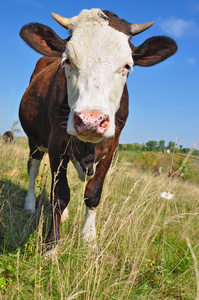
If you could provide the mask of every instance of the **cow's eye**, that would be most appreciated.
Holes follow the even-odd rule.
[[[65,64],[70,65],[71,65],[71,62],[69,58],[68,57],[65,61]]]
[[[126,64],[123,68],[122,72],[123,70],[123,72],[127,72],[131,70],[132,69],[132,65],[130,64]]]
[[[131,70],[133,66],[133,64],[131,63],[127,63],[127,64],[123,66],[120,70],[121,74],[123,75],[127,75]]]
[[[68,66],[71,70],[73,66],[73,65],[70,60],[65,53],[62,55],[62,59],[61,64],[63,66]]]
[[[131,68],[131,66],[127,64],[124,66],[124,69],[130,70]]]

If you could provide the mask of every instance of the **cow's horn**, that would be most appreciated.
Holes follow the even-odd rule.
[[[132,36],[136,35],[142,32],[151,27],[154,23],[153,21],[151,22],[150,22],[139,24],[131,24],[131,32]]]
[[[59,15],[55,13],[51,13],[52,16],[55,20],[56,21],[62,26],[67,29],[69,28],[69,26],[70,18],[66,18]]]

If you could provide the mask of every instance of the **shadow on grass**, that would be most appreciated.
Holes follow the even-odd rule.
[[[47,193],[44,189],[37,197],[36,208],[36,212],[31,215],[27,214],[23,209],[27,190],[22,188],[17,184],[15,184],[9,180],[0,180],[0,253],[5,252],[10,252],[14,251],[25,244],[29,236],[36,231],[39,223],[41,210],[44,205],[44,222],[43,226],[44,236],[47,231],[50,215],[50,205]]]

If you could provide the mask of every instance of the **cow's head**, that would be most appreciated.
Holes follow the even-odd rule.
[[[177,45],[173,40],[167,37],[153,37],[147,40],[139,47],[134,47],[130,41],[131,37],[145,30],[151,26],[153,22],[141,24],[132,24],[120,19],[114,14],[110,12],[97,9],[83,10],[78,16],[68,19],[52,13],[53,18],[72,34],[67,40],[60,39],[49,27],[39,24],[32,24],[24,26],[21,31],[21,37],[34,49],[43,55],[52,56],[62,56],[62,64],[65,69],[68,91],[68,100],[70,108],[70,113],[67,128],[69,134],[78,136],[82,141],[97,143],[102,139],[112,137],[115,133],[115,115],[120,105],[123,89],[129,73],[134,65],[147,66],[152,66],[166,59],[177,51]]]

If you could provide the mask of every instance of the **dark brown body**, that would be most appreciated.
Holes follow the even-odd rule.
[[[116,115],[116,131],[114,137],[103,141],[97,144],[85,143],[66,133],[66,126],[69,110],[67,99],[67,86],[64,71],[60,64],[60,58],[56,58],[42,57],[38,62],[32,75],[30,84],[27,89],[21,101],[19,113],[20,121],[23,128],[29,139],[30,151],[29,165],[32,158],[39,159],[43,158],[43,153],[37,149],[48,149],[51,167],[52,177],[52,189],[55,190],[55,199],[51,200],[55,203],[59,202],[58,209],[55,210],[51,220],[56,220],[55,224],[52,222],[51,228],[47,238],[48,243],[60,238],[59,229],[60,218],[61,214],[69,202],[70,193],[67,181],[66,172],[67,164],[70,159],[78,161],[85,172],[91,177],[94,171],[93,169],[94,163],[98,162],[94,176],[87,184],[84,197],[86,205],[92,209],[96,208],[99,203],[104,179],[109,168],[112,160],[117,150],[121,131],[124,126],[128,116],[128,93],[126,85],[125,85],[121,102],[120,107]],[[54,178],[54,174],[57,173],[59,167],[59,171],[56,177],[57,185],[53,186]],[[54,225],[56,230],[53,230]]]

